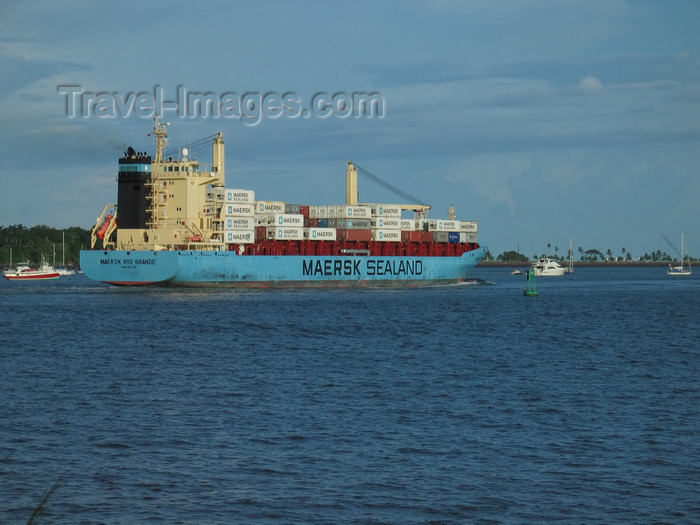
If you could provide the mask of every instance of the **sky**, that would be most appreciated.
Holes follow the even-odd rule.
[[[129,146],[153,154],[152,125],[156,109],[169,124],[169,147],[189,146],[220,131],[226,144],[226,187],[256,190],[256,199],[318,205],[344,203],[345,169],[348,160],[431,206],[430,218],[445,218],[451,204],[460,220],[479,221],[479,242],[495,255],[515,249],[530,257],[543,253],[565,254],[571,238],[575,251],[593,249],[620,255],[623,249],[636,257],[659,250],[676,255],[664,236],[679,250],[682,233],[689,255],[700,258],[700,2],[693,0],[656,1],[592,0],[541,0],[323,1],[95,2],[78,0],[13,2],[0,0],[0,226],[44,224],[56,228],[91,227],[105,204],[116,201],[117,160]],[[360,202],[405,203],[405,199],[360,176]],[[188,94],[210,94],[209,112],[182,102]],[[374,94],[373,112],[353,105],[353,94]],[[212,162],[209,147],[190,152],[202,162]]]

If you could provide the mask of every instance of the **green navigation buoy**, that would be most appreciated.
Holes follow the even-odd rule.
[[[538,292],[535,287],[535,274],[534,270],[529,270],[526,272],[527,282],[527,288],[524,292],[524,296],[537,296]]]

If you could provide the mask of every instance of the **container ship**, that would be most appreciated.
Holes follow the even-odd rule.
[[[167,124],[154,120],[155,157],[129,148],[119,160],[117,203],[105,205],[91,232],[91,249],[80,251],[80,268],[89,279],[114,285],[136,286],[278,288],[331,288],[384,286],[405,287],[452,284],[468,281],[470,272],[483,256],[486,250],[479,246],[477,222],[456,220],[453,207],[447,212],[447,219],[428,219],[429,206],[401,192],[409,204],[358,203],[358,173],[366,171],[352,162],[347,162],[345,203],[333,205],[294,204],[283,201],[258,200],[254,191],[225,184],[225,161],[223,136],[220,132],[212,138],[212,163],[208,165],[188,157],[189,151],[183,147],[175,158],[166,154]]]

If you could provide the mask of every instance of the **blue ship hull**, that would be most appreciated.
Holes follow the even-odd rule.
[[[182,287],[234,287],[267,288],[312,287],[331,288],[387,286],[391,287],[420,286],[457,283],[466,280],[470,271],[483,257],[486,249],[480,248],[455,257],[393,257],[367,256],[239,255],[231,251],[116,251],[84,250],[80,252],[81,269],[88,278],[115,285],[148,285]]]

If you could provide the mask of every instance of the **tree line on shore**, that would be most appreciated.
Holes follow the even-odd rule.
[[[5,267],[26,261],[33,264],[39,264],[43,259],[51,264],[62,264],[65,252],[65,265],[71,267],[77,267],[79,263],[79,251],[90,247],[90,230],[77,227],[70,227],[62,230],[43,225],[28,227],[21,225],[13,225],[11,226],[0,226],[0,266]]]
[[[651,253],[646,253],[638,257],[634,257],[625,247],[621,248],[621,255],[615,255],[611,249],[607,249],[604,253],[597,249],[585,249],[582,247],[578,247],[578,260],[573,253],[559,254],[559,249],[555,246],[554,253],[544,254],[535,254],[530,258],[523,254],[516,251],[507,251],[502,253],[495,257],[488,251],[484,259],[485,261],[508,262],[514,263],[519,262],[525,263],[542,258],[550,258],[560,262],[567,262],[570,257],[576,262],[595,263],[600,262],[611,263],[630,263],[634,262],[651,263],[661,263],[678,261],[680,256],[674,258],[667,253],[660,250],[655,251]],[[696,259],[684,253],[684,261],[696,261]],[[548,245],[548,249],[551,249],[551,245]]]

